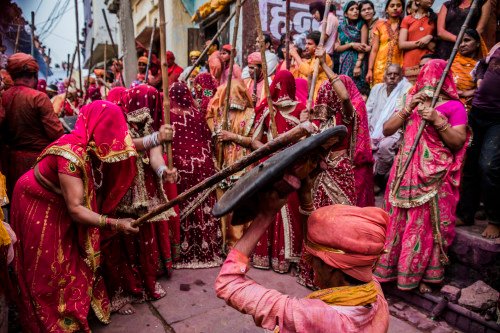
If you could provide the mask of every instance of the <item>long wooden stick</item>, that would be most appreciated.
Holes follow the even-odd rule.
[[[239,21],[241,9],[241,0],[237,0],[235,11],[235,22],[233,31],[230,60],[229,63],[229,71],[226,86],[225,94],[224,98],[225,102],[225,105],[222,116],[222,124],[221,129],[227,132],[228,128],[228,117],[230,105],[230,96],[234,63],[234,59],[236,55],[236,48],[235,48],[237,41],[239,25]],[[219,145],[217,160],[218,168],[221,169],[223,164],[224,143],[222,141]]]
[[[107,81],[107,49],[108,43],[106,39],[105,43],[104,56],[104,78],[103,76],[104,82],[104,97],[106,100],[107,94],[107,85],[106,87]]]
[[[276,138],[278,134],[275,121],[275,110],[273,106],[273,102],[270,93],[268,77],[268,73],[266,57],[265,53],[266,49],[265,44],[260,16],[259,1],[253,1],[254,14],[256,27],[257,28],[258,38],[260,45],[260,49],[262,61],[262,69],[264,80],[264,88],[266,99],[268,104],[270,121],[270,130],[273,138]]]
[[[21,27],[20,23],[17,27],[16,39],[15,42],[14,53],[17,53],[18,51],[19,40],[20,36]],[[68,61],[69,63],[69,58]]]
[[[115,51],[115,45],[113,37],[109,24],[106,13],[104,8],[102,8],[102,12],[105,22],[106,27],[107,29],[108,35],[109,35],[113,50],[113,54],[118,58],[118,56]]]
[[[319,73],[320,59],[315,58],[313,65],[313,74],[311,82],[309,88],[309,94],[306,107],[309,112],[312,107],[312,103],[314,96],[315,88]],[[324,13],[323,18],[321,35],[320,40],[318,47],[323,47],[326,36],[326,31],[327,21],[330,10],[331,5],[333,0],[326,0]]]
[[[256,150],[210,177],[190,188],[170,201],[157,207],[139,218],[132,223],[132,226],[139,226],[145,222],[167,210],[190,197],[199,193],[217,184],[231,175],[239,171],[281,149],[291,144],[295,143],[310,132],[306,123],[302,123],[291,130],[278,137]]]
[[[71,84],[71,78],[73,71],[75,59],[78,48],[75,48],[75,50],[73,54],[72,59],[67,78],[68,82],[68,86],[67,86],[64,94],[64,98],[62,103],[61,110],[59,110],[59,113],[60,117],[64,116],[64,105],[66,101],[69,88]]]
[[[162,79],[163,97],[163,120],[165,125],[170,125],[170,109],[169,90],[168,67],[166,60],[166,38],[165,25],[166,27],[165,15],[164,0],[159,0],[158,4],[160,20],[159,27],[160,34],[161,70]],[[173,169],[172,147],[171,142],[167,142],[164,146],[167,154],[167,164],[169,169]]]
[[[34,44],[35,38],[35,22],[34,24],[35,18],[35,12],[32,11],[31,14],[31,56],[34,57],[35,57],[35,42]]]
[[[286,53],[285,57],[286,61],[286,70],[290,70],[291,65],[290,50],[290,39],[291,35],[290,22],[290,0],[286,0],[286,21],[285,25],[286,29],[286,37],[285,41],[286,49]]]
[[[204,49],[199,57],[192,66],[190,70],[185,77],[186,77],[186,80],[190,77],[192,72],[199,64],[203,59],[204,57],[208,52],[210,48],[221,34],[234,16],[235,16],[236,12],[236,7],[235,9],[224,22],[220,27],[217,32],[211,39],[210,43]],[[245,0],[241,0],[241,7],[247,1]]]
[[[437,102],[443,85],[447,75],[450,69],[454,59],[457,55],[459,46],[463,39],[465,32],[474,13],[478,6],[478,0],[473,0],[468,14],[464,22],[458,35],[451,54],[449,58],[446,66],[442,74],[439,82],[436,88],[430,107],[434,108]],[[427,124],[426,120],[422,120],[420,124],[419,129],[414,142],[411,148],[408,156],[403,166],[397,176],[394,187],[392,189],[392,193],[396,193],[399,189],[402,180],[407,170],[418,145],[420,139]]]
[[[152,30],[149,47],[148,58],[148,62],[146,67],[145,80],[146,85],[148,82],[149,70],[151,62],[152,54],[152,50],[154,39],[155,32],[157,21],[157,20],[155,17],[153,25]]]
[[[83,88],[82,81],[82,77],[81,72],[82,74],[81,67],[80,49],[79,30],[79,24],[78,5],[78,0],[74,0],[75,5],[75,9],[76,25],[76,38],[77,48],[78,66],[79,88],[81,89]]]
[[[89,59],[89,63],[88,67],[89,71],[85,88],[86,93],[87,92],[89,88],[90,82],[90,74],[92,69],[92,65],[93,57],[95,39],[96,38],[92,37],[91,42],[91,46]]]

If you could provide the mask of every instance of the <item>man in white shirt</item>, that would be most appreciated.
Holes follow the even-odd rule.
[[[271,51],[272,45],[272,40],[269,34],[263,34],[266,49],[265,53],[266,61],[267,65],[268,77],[271,77],[275,73],[278,63],[278,58],[276,54]],[[249,68],[246,65],[242,72],[242,79],[250,78]],[[260,45],[257,38],[255,46],[255,51],[260,53]]]
[[[385,187],[388,175],[392,166],[397,149],[401,134],[398,132],[388,137],[384,137],[383,132],[383,125],[393,114],[398,102],[400,102],[403,96],[409,89],[412,85],[407,79],[402,76],[402,70],[400,66],[396,64],[391,64],[386,70],[383,83],[376,84],[372,89],[366,104],[367,108],[369,128],[372,145],[374,160],[375,158],[374,171],[375,180],[380,192]]]

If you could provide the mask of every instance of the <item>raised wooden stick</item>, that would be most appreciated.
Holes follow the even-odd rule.
[[[104,97],[106,100],[107,94],[107,57],[107,49],[108,43],[106,39],[105,43],[104,56],[104,78],[103,76],[104,84]]]
[[[220,27],[215,35],[212,37],[210,42],[205,48],[202,52],[199,57],[192,66],[190,70],[187,74],[186,77],[186,81],[190,77],[193,70],[197,67],[204,57],[208,52],[210,48],[218,37],[219,37],[236,13],[236,7],[235,9],[224,22]],[[247,1],[245,0],[241,0],[241,7]]]
[[[102,8],[102,12],[105,22],[105,23],[107,30],[112,46],[113,50],[113,54],[118,58],[118,56],[115,51],[115,45],[113,37],[109,24],[106,13],[104,8]]]
[[[473,0],[468,14],[464,22],[458,35],[451,54],[449,58],[446,66],[442,74],[439,82],[436,88],[430,107],[434,108],[437,102],[443,85],[455,57],[458,52],[458,48],[462,41],[466,30],[473,15],[478,6],[478,0]],[[398,174],[392,189],[392,193],[396,193],[399,189],[402,180],[408,168],[412,158],[415,152],[424,130],[427,123],[424,119],[421,121],[415,140],[411,148],[407,158],[403,166]]]
[[[276,138],[258,149],[247,155],[238,161],[227,167],[210,177],[190,188],[170,201],[157,207],[139,218],[132,223],[132,226],[138,226],[194,195],[195,195],[217,184],[231,175],[285,147],[298,141],[303,137],[313,132],[310,123],[306,122],[297,126],[291,130]]]
[[[160,36],[160,51],[162,83],[163,93],[163,122],[166,126],[170,124],[170,110],[169,89],[168,66],[166,60],[166,38],[165,25],[166,27],[165,15],[164,0],[159,0],[158,4],[160,20],[159,26]],[[167,157],[167,165],[169,169],[173,169],[173,165],[172,148],[171,142],[167,142],[164,146]]]
[[[286,49],[286,70],[290,70],[291,65],[290,50],[290,39],[291,35],[290,22],[290,0],[286,0],[286,20],[285,24],[286,30],[286,37],[285,41]]]
[[[20,36],[21,26],[20,24],[18,25],[17,26],[17,30],[15,42],[14,53],[17,53],[18,51],[19,40]],[[69,58],[68,61],[69,63]]]
[[[229,65],[229,71],[226,85],[225,96],[224,95],[225,102],[225,106],[223,111],[222,120],[222,125],[221,129],[227,131],[228,129],[228,117],[230,105],[230,95],[232,79],[234,63],[234,59],[236,55],[236,50],[235,46],[237,42],[238,33],[239,25],[239,20],[241,9],[241,0],[237,0],[235,11],[235,24],[234,26]],[[223,158],[224,144],[222,141],[219,145],[217,160],[218,168],[221,169],[223,164]]]
[[[145,81],[146,85],[148,82],[149,70],[151,62],[152,54],[152,50],[154,39],[155,32],[157,20],[155,17],[153,25],[152,30],[149,47],[148,58],[148,62],[146,68]]]
[[[71,79],[73,71],[75,59],[78,48],[75,48],[75,50],[73,54],[71,64],[69,68],[69,72],[67,77],[68,83],[68,85],[65,90],[64,97],[62,104],[61,109],[59,112],[59,116],[62,117],[64,116],[64,105],[66,101],[69,88],[71,84]]]
[[[77,49],[78,65],[79,89],[83,89],[82,81],[81,68],[80,48],[79,31],[79,24],[78,5],[78,0],[74,0],[75,6],[76,26],[76,37]]]
[[[309,94],[306,107],[309,112],[312,107],[312,103],[314,96],[315,88],[317,80],[319,73],[320,59],[315,58],[313,65],[313,74],[312,79],[310,83],[309,90]],[[318,47],[323,47],[326,35],[326,28],[328,15],[330,11],[331,3],[332,5],[332,0],[326,0],[324,13],[323,18],[321,35],[320,40]]]
[[[35,12],[32,11],[31,14],[31,26],[30,24],[31,32],[31,56],[34,57],[35,57],[35,42],[34,44],[35,38],[35,22],[34,24],[35,18]]]
[[[254,14],[256,27],[257,28],[258,38],[260,45],[260,49],[262,61],[262,71],[264,79],[264,88],[266,99],[268,104],[270,121],[270,131],[274,139],[278,136],[275,120],[275,110],[273,106],[273,102],[270,93],[268,77],[268,73],[266,57],[265,53],[266,49],[265,44],[260,16],[259,1],[253,1]]]
[[[90,82],[90,76],[92,68],[93,52],[94,47],[95,39],[96,38],[92,37],[91,42],[91,46],[89,60],[88,69],[89,69],[85,90],[87,93],[89,88]]]

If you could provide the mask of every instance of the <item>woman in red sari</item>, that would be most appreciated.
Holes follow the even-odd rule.
[[[17,183],[13,194],[11,212],[11,225],[19,240],[15,245],[14,271],[19,294],[16,298],[22,324],[25,331],[34,332],[72,332],[77,331],[90,332],[87,317],[91,307],[100,322],[109,323],[109,303],[102,278],[97,274],[100,263],[100,236],[103,228],[121,231],[126,234],[138,232],[137,228],[131,227],[131,219],[111,219],[98,213],[111,214],[131,184],[136,171],[135,164],[136,152],[120,107],[105,101],[98,101],[86,106],[82,109],[73,131],[54,142],[44,150],[34,168],[22,176]]]
[[[459,197],[460,175],[467,143],[467,116],[464,105],[460,102],[451,72],[446,76],[436,107],[429,107],[437,85],[446,65],[445,60],[431,60],[422,68],[415,85],[409,93],[404,107],[399,107],[397,111],[384,125],[384,135],[391,135],[403,126],[404,132],[403,142],[394,162],[389,178],[385,201],[390,217],[385,248],[389,251],[382,255],[374,273],[382,283],[397,280],[398,289],[407,290],[419,287],[421,292],[427,292],[431,289],[424,283],[441,283],[444,277],[444,265],[449,261],[445,253],[452,242],[455,234],[455,212]],[[428,122],[399,188],[395,190],[395,180],[407,158],[416,136],[420,124],[424,119]]]
[[[102,248],[105,283],[111,300],[111,311],[118,311],[122,314],[132,314],[134,310],[131,304],[157,299],[167,295],[161,285],[157,282],[157,278],[164,274],[170,275],[171,271],[174,252],[172,247],[178,246],[179,241],[172,238],[169,232],[169,223],[174,223],[178,220],[171,218],[177,216],[173,208],[154,217],[140,227],[138,235],[131,236],[123,235],[115,235],[104,242]],[[171,134],[163,125],[157,133],[153,128],[153,120],[151,115],[156,109],[160,97],[158,91],[154,87],[144,84],[129,89],[122,94],[120,104],[125,115],[129,129],[139,155],[137,162],[137,174],[132,185],[120,202],[116,210],[117,216],[136,219],[155,207],[168,201],[164,188],[164,181],[174,182],[176,176],[167,170],[164,159],[161,143],[171,139]]]
[[[360,207],[375,206],[374,188],[373,167],[374,160],[372,153],[370,137],[369,136],[367,111],[365,102],[356,86],[351,78],[344,75],[339,76],[346,88],[355,111],[355,119],[352,125],[352,132],[350,136],[351,140],[349,149],[349,153],[354,169],[355,186],[357,197],[355,205]]]
[[[177,82],[170,87],[171,116],[171,122],[175,130],[175,139],[172,143],[174,164],[178,170],[180,177],[178,188],[179,194],[211,176],[215,173],[211,140],[211,133],[205,120],[205,114],[200,111],[189,90],[188,86],[184,83]],[[181,235],[180,258],[174,267],[179,268],[205,268],[219,266],[223,263],[222,248],[222,235],[220,219],[216,218],[210,212],[216,201],[215,186],[202,192],[198,196],[179,204],[181,219]],[[213,92],[209,87],[208,91]]]
[[[198,105],[199,111],[205,116],[207,112],[208,106],[210,101],[215,94],[217,90],[217,83],[214,77],[210,73],[206,72],[207,73],[202,73],[196,76],[193,85],[195,99]]]
[[[335,204],[356,205],[356,193],[353,166],[349,153],[350,137],[355,119],[355,110],[351,102],[348,90],[344,84],[342,78],[333,72],[326,64],[323,57],[324,49],[316,50],[316,55],[320,60],[323,68],[330,81],[324,81],[320,87],[310,119],[322,129],[340,125],[346,126],[349,134],[339,143],[332,147],[326,159],[327,169],[318,175],[314,182],[312,191],[314,208],[318,208]],[[300,261],[298,283],[314,289],[314,273],[312,268],[302,256]]]
[[[292,193],[288,198],[287,202],[277,215],[275,221],[260,240],[255,249],[252,261],[254,267],[267,269],[272,268],[275,272],[284,273],[289,271],[290,263],[299,261],[302,250],[303,233],[302,218],[299,212],[299,202],[297,193]],[[296,101],[296,87],[295,78],[288,70],[278,71],[270,87],[270,93],[273,103],[275,116],[274,121],[276,125],[277,135],[284,133],[297,126],[300,122],[300,115],[306,108],[303,103]],[[256,116],[253,131],[252,146],[255,150],[265,143],[273,140],[274,136],[270,127],[270,116],[268,103],[265,98],[256,109]]]

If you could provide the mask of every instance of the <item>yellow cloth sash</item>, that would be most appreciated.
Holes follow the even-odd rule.
[[[319,290],[310,294],[305,298],[312,299],[319,299],[330,305],[345,306],[361,306],[376,302],[378,291],[374,281],[371,282],[357,286],[345,286]]]
[[[0,221],[0,246],[10,245],[11,241],[10,237],[6,229],[3,224],[3,221]]]

